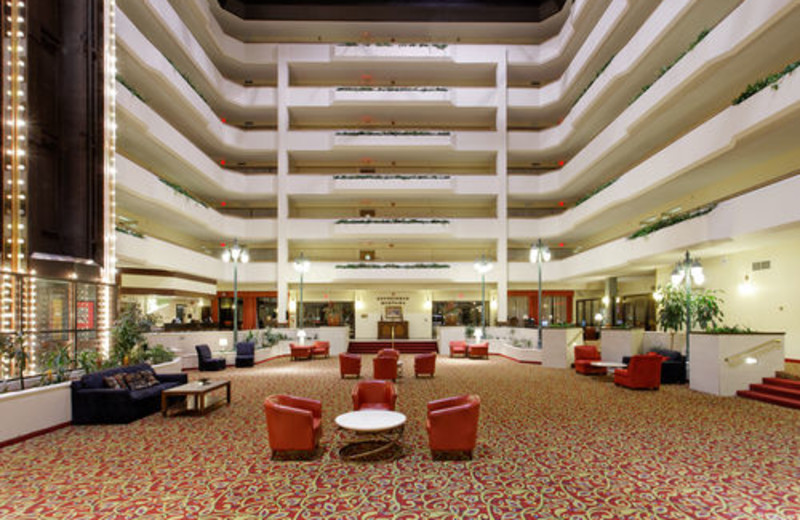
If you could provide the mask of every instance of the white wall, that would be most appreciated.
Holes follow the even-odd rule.
[[[780,244],[713,258],[701,258],[705,276],[704,287],[720,291],[720,295],[723,300],[724,323],[728,325],[738,325],[762,332],[786,332],[785,341],[786,358],[800,360],[800,296],[795,281],[800,270],[800,241],[787,239]],[[658,271],[658,283],[662,285],[668,281],[672,266]],[[770,261],[770,269],[752,272],[752,262]],[[746,274],[752,282],[752,293],[740,290]]]
[[[356,339],[371,339],[377,337],[378,323],[385,314],[385,306],[401,306],[403,310],[403,320],[408,321],[409,333],[409,339],[430,339],[432,335],[431,312],[431,291],[357,290],[356,295]]]

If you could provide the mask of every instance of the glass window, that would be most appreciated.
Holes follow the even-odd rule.
[[[268,327],[276,327],[278,322],[277,317],[277,297],[256,297],[258,328],[261,329]]]

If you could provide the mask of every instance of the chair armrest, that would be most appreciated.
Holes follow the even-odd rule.
[[[450,408],[466,403],[466,396],[455,396],[457,397],[452,397],[431,401],[427,403],[427,408],[429,412],[430,412],[444,408]]]
[[[285,396],[283,399],[283,405],[311,412],[313,417],[320,418],[322,411],[322,406],[321,402],[313,399],[291,396]]]

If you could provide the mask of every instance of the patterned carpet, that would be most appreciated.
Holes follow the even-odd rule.
[[[553,519],[800,519],[800,412],[737,398],[718,398],[689,391],[686,386],[668,386],[655,393],[616,388],[609,379],[579,376],[570,371],[520,364],[495,356],[489,361],[440,358],[433,381],[408,377],[413,360],[405,355],[406,376],[398,382],[398,409],[409,416],[403,439],[404,457],[388,462],[341,462],[336,452],[344,439],[332,420],[351,408],[349,393],[355,382],[339,380],[337,359],[296,362],[279,359],[249,369],[229,369],[220,375],[232,380],[234,402],[203,417],[161,417],[159,413],[129,425],[68,427],[0,450],[0,518],[113,519],[218,519],[239,518],[302,519]],[[282,392],[322,399],[324,426],[321,454],[311,461],[271,461],[262,406],[265,395]],[[474,392],[482,397],[479,443],[473,461],[432,461],[424,426],[425,404],[429,399]]]

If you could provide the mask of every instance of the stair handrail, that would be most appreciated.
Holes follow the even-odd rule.
[[[782,342],[780,339],[774,338],[743,351],[729,356],[724,359],[725,362],[732,365],[739,364],[748,357],[752,357],[759,356],[777,346],[781,346]]]

